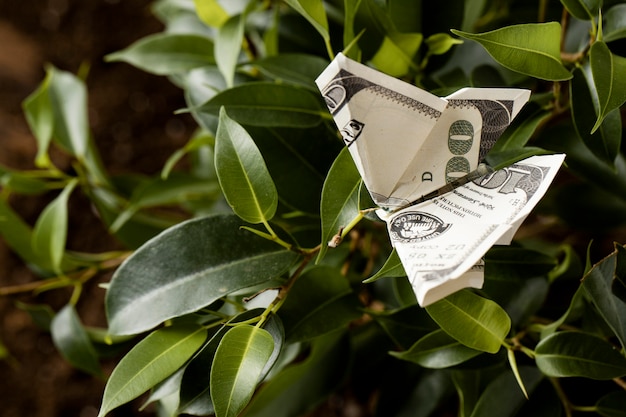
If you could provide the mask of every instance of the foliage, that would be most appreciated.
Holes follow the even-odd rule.
[[[610,0],[513,1],[453,0],[445,4],[396,0],[297,0],[279,1],[157,0],[152,8],[166,28],[106,57],[170,79],[180,89],[199,128],[184,148],[173,154],[158,176],[132,181],[111,176],[102,165],[88,127],[86,85],[80,78],[50,66],[40,87],[24,101],[24,113],[37,141],[36,171],[18,171],[1,166],[0,236],[42,279],[26,290],[47,291],[69,286],[75,290],[67,305],[55,314],[46,306],[21,306],[48,327],[59,350],[77,369],[101,376],[98,356],[131,345],[109,378],[99,416],[146,393],[164,415],[289,416],[306,414],[332,395],[352,396],[375,416],[438,415],[482,416],[569,415],[576,411],[621,417],[626,407],[626,249],[619,243],[599,261],[580,237],[623,241],[618,229],[626,220],[626,160],[622,151],[621,110],[626,100],[625,70],[626,6]],[[532,100],[487,158],[493,166],[541,152],[565,152],[567,168],[540,208],[540,216],[510,248],[495,247],[486,255],[486,282],[483,290],[458,292],[425,309],[419,308],[380,222],[367,213],[372,204],[313,82],[338,50],[394,76],[441,95],[466,86],[519,86],[533,89]],[[66,250],[68,205],[77,192],[87,196],[110,231],[129,251],[93,254]],[[75,309],[83,284],[101,271],[116,269],[105,294],[109,329],[83,327]],[[48,195],[55,195],[32,228],[10,205],[11,195]],[[72,172],[59,171],[47,153],[54,146],[73,158]],[[158,209],[163,207],[186,213],[184,220]],[[2,288],[4,296],[24,289]],[[188,169],[177,163],[187,155]]]

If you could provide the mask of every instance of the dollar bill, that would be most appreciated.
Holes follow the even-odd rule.
[[[468,88],[462,89],[444,98],[439,97],[351,60],[340,53],[316,81],[339,130],[374,201],[381,208],[377,214],[387,222],[390,239],[400,258],[420,305],[426,306],[460,289],[470,287],[481,288],[484,280],[484,255],[493,244],[509,244],[518,228],[549,187],[564,159],[564,155],[545,155],[532,157],[495,172],[480,162],[530,97],[529,90]]]
[[[396,208],[406,205],[474,171],[492,146],[529,98],[530,91],[520,89],[500,89],[464,88],[445,98],[439,97],[338,54],[338,55],[316,81],[339,130],[374,201],[381,207]]]

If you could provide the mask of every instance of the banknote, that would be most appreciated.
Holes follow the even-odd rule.
[[[477,169],[479,163],[529,98],[531,92],[521,89],[500,89],[466,88],[442,98],[338,54],[336,58],[316,80],[336,124],[374,201],[381,207],[396,208],[406,205]]]
[[[544,155],[531,157],[505,168],[495,171],[481,161],[528,100],[531,92],[522,89],[480,88],[464,88],[444,98],[435,95],[349,59],[340,53],[316,81],[337,126],[374,201],[381,208],[376,212],[387,223],[390,239],[400,258],[420,305],[426,306],[460,289],[470,287],[481,288],[484,280],[484,255],[493,244],[509,244],[515,232],[549,187],[564,159],[564,155]]]

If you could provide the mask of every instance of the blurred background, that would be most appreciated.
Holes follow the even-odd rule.
[[[32,169],[37,146],[22,114],[21,103],[43,80],[47,63],[85,77],[89,93],[89,115],[92,131],[106,167],[111,173],[122,174],[129,172],[151,174],[159,171],[167,157],[186,142],[194,126],[187,115],[174,115],[175,110],[184,106],[181,91],[170,84],[165,78],[153,76],[125,64],[104,62],[105,55],[123,48],[145,35],[162,30],[162,26],[151,14],[149,0],[32,0],[22,1],[0,0],[0,165],[10,168]],[[33,305],[48,302],[55,310],[66,304],[71,292],[62,290],[35,295],[31,293],[0,295],[0,343],[8,352],[8,357],[0,361],[0,415],[7,417],[19,416],[42,417],[66,416],[96,417],[105,383],[72,368],[56,351],[48,333],[35,324],[28,313],[15,307],[17,301]],[[108,236],[86,201],[72,197],[68,248],[89,252],[99,252],[118,248],[118,244]],[[37,279],[0,239],[0,288],[19,288]],[[103,290],[96,284],[110,280],[110,276],[102,276],[87,285],[81,303],[76,307],[85,325],[104,326]],[[32,225],[38,214],[55,195],[12,198],[10,205]],[[62,153],[53,153],[54,164],[63,169],[72,169]],[[110,415],[134,415],[140,403],[135,402]],[[108,375],[113,365],[113,360],[104,367]]]

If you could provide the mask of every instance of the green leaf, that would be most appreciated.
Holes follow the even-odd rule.
[[[626,248],[620,245],[615,244],[616,254],[616,265],[615,272],[611,286],[612,293],[617,297],[623,302],[626,303]]]
[[[36,90],[32,93],[23,101],[22,105],[27,122],[37,141],[37,153],[35,159],[35,166],[42,168],[49,166],[50,162],[48,155],[48,148],[52,137],[54,126],[54,119],[49,94],[50,83],[53,72],[48,70],[45,78]]]
[[[511,320],[504,310],[494,302],[479,296],[467,290],[462,290],[426,307],[427,312],[444,331],[457,340],[470,348],[495,354],[500,348],[511,327]]]
[[[41,213],[34,227],[32,235],[32,245],[34,253],[43,259],[44,263],[49,265],[55,272],[60,273],[61,269],[61,264],[65,250],[68,225],[68,218],[67,205],[69,197],[78,182],[77,180],[72,180],[63,190]]]
[[[87,333],[82,325],[73,305],[68,304],[60,310],[52,320],[50,329],[53,341],[56,347],[66,360],[72,364],[72,366],[96,376],[103,376],[98,360],[98,357],[93,345]]]
[[[0,186],[4,189],[10,192],[15,192],[19,194],[40,194],[52,188],[47,181],[37,178],[37,176],[27,172],[16,171],[8,169],[0,165]]]
[[[278,126],[303,128],[316,126],[321,122],[323,113],[318,98],[307,90],[293,85],[262,82],[255,82],[242,85],[224,91],[216,95],[200,107],[197,111],[218,115],[219,109],[223,106],[231,117],[240,123],[256,126],[278,127]]]
[[[301,360],[287,367],[263,385],[240,417],[291,417],[305,414],[321,401],[333,392],[341,383],[349,367],[350,357],[349,341],[343,332],[333,332],[313,340],[308,355]]]
[[[368,312],[383,329],[396,345],[404,349],[408,348],[421,338],[437,329],[437,325],[430,317],[423,308],[419,307],[416,303],[410,306],[395,310],[376,312],[372,311]]]
[[[216,417],[236,417],[250,401],[264,369],[274,349],[274,342],[272,337],[266,330],[248,325],[237,325],[228,331],[221,340],[214,357],[210,375],[210,390],[215,409]]]
[[[587,333],[568,331],[555,333],[542,340],[535,348],[536,364],[543,373],[552,377],[572,377],[576,376],[600,380],[607,380],[626,375],[626,358],[610,344],[603,339]]]
[[[432,55],[442,55],[446,53],[455,45],[461,44],[463,42],[461,40],[453,38],[447,33],[436,33],[431,35],[424,41],[428,48],[428,53]]]
[[[305,18],[318,32],[324,40],[329,40],[330,38],[329,34],[328,21],[322,0],[286,0],[286,3],[294,9]]]
[[[197,14],[200,19],[209,26],[217,28],[221,27],[228,19],[229,15],[220,5],[218,0],[194,0],[194,3]]]
[[[213,57],[213,43],[207,37],[191,34],[159,33],[142,38],[125,49],[105,56],[106,62],[123,61],[147,72],[158,75],[170,75],[209,65],[214,65],[215,61]]]
[[[136,398],[172,374],[185,363],[202,344],[206,340],[207,330],[202,327],[194,326],[173,326],[163,328],[153,332],[131,349],[122,359],[114,369],[106,385],[101,406],[98,417],[102,417],[115,408]]]
[[[596,121],[598,112],[596,108],[597,99],[597,95],[593,81],[587,78],[583,69],[576,68],[573,72],[574,76],[570,83],[570,105],[572,113],[572,119],[577,132],[587,147],[599,158],[612,167],[613,165],[621,144],[621,118],[618,110],[616,109],[610,112],[603,120],[598,130],[592,133],[593,128]]]
[[[582,286],[599,312],[601,316],[617,337],[621,343],[622,347],[626,347],[626,303],[612,293],[612,285],[615,274],[617,262],[617,257],[615,252],[601,261],[593,267],[583,279]]]
[[[343,42],[344,54],[350,58],[356,60],[360,60],[360,50],[358,45],[352,43],[356,40],[354,28],[355,19],[358,11],[361,4],[362,0],[344,0],[344,19]],[[345,49],[352,44],[350,50]]]
[[[603,34],[602,40],[605,42],[609,42],[621,39],[626,38],[626,4],[616,4],[609,9],[604,15]]]
[[[51,267],[46,257],[42,257],[35,253],[32,244],[32,231],[28,224],[19,216],[15,212],[4,199],[0,199],[0,234],[5,242],[12,250],[16,252],[18,256],[26,262],[35,265],[44,270],[51,270]]]
[[[626,392],[622,390],[612,392],[600,398],[596,404],[596,410],[599,415],[606,417],[626,417]]]
[[[317,260],[318,263],[324,256],[327,249],[327,242],[331,241],[334,235],[341,232],[342,228],[348,226],[351,221],[359,214],[358,197],[361,177],[346,146],[340,153],[331,167],[323,185],[320,211],[322,230],[322,245]]]
[[[308,340],[321,335],[347,326],[349,322],[358,319],[362,315],[358,307],[358,302],[354,296],[347,280],[337,269],[329,267],[314,267],[303,274],[294,284],[280,310],[279,315],[284,325],[287,339],[290,342]]]
[[[413,63],[413,58],[417,52],[423,40],[423,35],[420,33],[389,33],[384,39],[382,44],[370,62],[379,70],[394,77],[401,77],[407,74],[411,70],[418,70],[417,64]]]
[[[370,283],[384,277],[402,277],[407,276],[398,254],[394,247],[388,258],[380,269],[372,276],[363,281],[365,283]]]
[[[451,30],[454,34],[480,43],[495,60],[503,66],[517,72],[541,79],[554,81],[571,79],[572,75],[561,63],[560,54],[561,27],[559,23],[550,22],[548,23],[512,25],[480,34],[473,34],[456,30]]]
[[[519,387],[513,372],[507,370],[501,374],[490,383],[481,395],[472,412],[470,417],[489,417],[493,416],[512,417],[517,415],[517,412],[527,401]],[[529,392],[532,392],[539,384],[543,376],[535,367],[524,366],[519,368],[519,374]]]
[[[494,153],[514,149],[522,152],[522,150],[534,133],[538,126],[545,122],[551,117],[551,113],[532,102],[523,107],[521,111],[513,121],[511,125],[507,128],[487,155],[487,159]]]
[[[215,59],[218,67],[223,75],[228,87],[233,87],[235,71],[240,53],[244,36],[245,14],[230,17],[220,28],[215,40]]]
[[[59,70],[53,67],[48,67],[46,72],[50,73],[49,96],[54,118],[54,126],[53,137],[56,143],[60,145],[81,161],[85,159],[89,150],[89,137],[87,109],[87,91],[84,82],[71,73]]]
[[[227,115],[223,107],[220,111],[219,124],[216,137],[215,154],[215,166],[220,185],[229,204],[237,215],[249,223],[265,223],[273,217],[276,211],[278,200],[277,190],[264,162],[263,158],[256,145],[246,130]]]
[[[397,358],[415,363],[423,367],[437,369],[445,368],[457,365],[481,354],[482,352],[468,347],[462,344],[442,330],[437,330],[423,337],[419,340],[408,350],[404,352],[390,352],[392,356]]]
[[[253,65],[259,69],[262,73],[279,82],[286,82],[308,88],[316,93],[319,91],[316,86],[314,81],[319,75],[328,65],[328,61],[319,57],[313,55],[297,53],[287,53],[261,59],[253,62]]]
[[[610,112],[622,106],[626,101],[626,81],[622,74],[626,73],[626,58],[613,54],[604,42],[596,41],[591,48],[589,54],[593,78],[599,101],[599,108],[598,117],[596,122],[592,129],[592,133],[596,131]]]
[[[598,14],[599,8],[601,4],[601,0],[561,0],[561,2],[568,12],[572,15],[578,19],[583,20],[589,20],[595,18]]]
[[[277,277],[289,267],[298,255],[280,247],[274,243],[241,229],[242,222],[236,217],[229,214],[187,221],[165,231],[141,247],[118,268],[111,281],[106,298],[107,312],[111,334],[135,334],[149,329],[168,319],[199,310],[231,292],[261,284]]]

